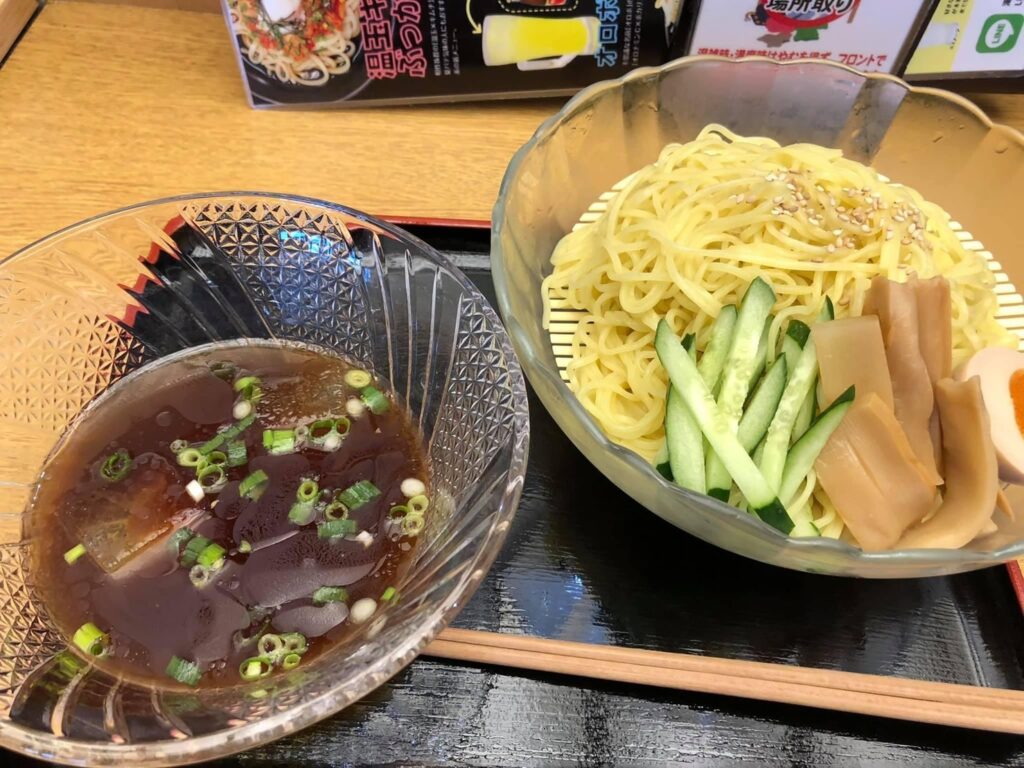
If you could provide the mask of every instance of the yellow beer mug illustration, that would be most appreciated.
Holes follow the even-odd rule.
[[[482,43],[484,63],[488,66],[515,64],[523,71],[562,68],[579,55],[593,55],[599,48],[599,19],[592,16],[568,18],[541,18],[512,15],[489,15],[484,18],[482,28]]]

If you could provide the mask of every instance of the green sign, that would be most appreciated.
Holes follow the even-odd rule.
[[[1018,41],[1024,22],[1024,15],[1018,14],[998,14],[988,17],[985,21],[976,44],[976,52],[981,53],[1004,53],[1012,50]]]

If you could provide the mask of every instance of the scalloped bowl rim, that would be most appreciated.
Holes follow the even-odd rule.
[[[610,441],[593,418],[571,392],[554,369],[542,362],[522,326],[507,308],[507,277],[502,259],[501,236],[508,190],[523,161],[536,145],[548,138],[580,108],[607,92],[625,89],[629,84],[700,63],[713,62],[739,67],[749,63],[766,64],[777,67],[804,66],[828,67],[845,71],[859,79],[887,81],[907,91],[944,99],[964,108],[979,122],[991,130],[1002,131],[1024,148],[1024,133],[1006,125],[994,122],[974,103],[956,94],[938,88],[916,87],[897,77],[882,73],[864,73],[837,62],[803,59],[781,62],[761,56],[734,59],[721,56],[702,55],[681,58],[660,66],[634,69],[621,77],[592,84],[575,95],[554,115],[543,122],[528,141],[514,154],[503,177],[492,215],[491,264],[499,304],[508,332],[522,359],[528,380],[539,376],[553,387],[562,404],[597,447],[608,454],[611,462],[619,462],[642,474],[663,491],[681,502],[697,499],[733,525],[759,536],[767,535],[792,550],[833,552],[857,563],[890,565],[897,562],[912,562],[939,567],[975,562],[974,569],[997,565],[1024,556],[1024,540],[990,552],[960,549],[926,549],[865,552],[842,541],[824,538],[791,538],[721,501],[685,490],[667,480],[637,454]],[[545,399],[538,387],[538,398]]]
[[[527,465],[529,438],[529,419],[518,413],[512,422],[512,454],[501,503],[482,547],[475,553],[443,604],[426,614],[409,636],[386,656],[365,667],[344,684],[262,719],[233,728],[177,741],[114,744],[64,738],[31,731],[9,721],[0,720],[0,746],[42,760],[75,764],[112,764],[120,760],[151,765],[183,765],[221,758],[291,735],[337,713],[379,688],[411,663],[467,603],[484,579],[477,574],[488,572],[501,549],[519,503]],[[465,291],[477,298],[501,345],[501,350],[506,359],[513,391],[525,393],[525,382],[516,352],[496,311],[456,265],[436,249],[400,227],[350,207],[310,197],[268,192],[246,191],[217,191],[170,196],[138,203],[101,213],[61,228],[0,259],[0,267],[47,242],[59,240],[79,230],[130,212],[180,202],[248,198],[315,206],[363,221],[422,251],[448,272]],[[357,692],[352,697],[339,704],[338,692]],[[373,682],[376,677],[385,675],[385,681]]]

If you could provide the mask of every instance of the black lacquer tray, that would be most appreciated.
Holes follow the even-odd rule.
[[[1024,619],[1005,568],[920,580],[855,580],[804,574],[771,567],[718,550],[670,526],[632,501],[592,467],[561,432],[537,400],[531,399],[530,463],[522,501],[503,550],[478,592],[457,618],[454,627],[602,644],[1024,690]],[[437,765],[442,766],[709,765],[827,766],[838,765],[1024,765],[1024,738],[708,695],[470,665],[422,658],[361,702],[309,730],[215,764],[221,766]],[[485,227],[397,221],[451,257],[496,305],[489,269],[489,232]],[[0,753],[0,765],[31,765],[33,761]]]

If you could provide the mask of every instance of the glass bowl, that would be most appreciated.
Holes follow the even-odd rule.
[[[313,200],[233,192],[168,199],[105,214],[49,236],[0,262],[0,583],[0,746],[48,760],[89,765],[173,765],[216,758],[283,736],[330,715],[370,692],[408,664],[464,605],[498,553],[519,498],[526,466],[528,417],[525,382],[505,331],[482,295],[440,254],[403,230],[346,208]],[[189,691],[157,688],[115,678],[69,651],[38,597],[29,566],[32,524],[26,506],[41,464],[64,429],[88,403],[122,377],[149,362],[204,343],[256,336],[304,342],[354,357],[391,381],[421,429],[433,469],[433,511],[400,594],[402,599],[366,627],[357,650],[338,648],[288,673],[228,689]],[[226,304],[237,310],[234,323],[224,321]]]
[[[714,545],[761,561],[803,571],[863,577],[920,577],[974,570],[1024,556],[1024,488],[1012,487],[1006,492],[1018,513],[1016,523],[1003,520],[995,533],[962,550],[927,550],[866,553],[839,541],[820,539],[791,539],[742,512],[710,498],[692,494],[662,479],[642,458],[611,443],[561,380],[547,334],[542,326],[541,281],[551,270],[549,259],[556,243],[598,197],[626,176],[655,160],[665,143],[691,141],[707,123],[719,123],[741,134],[770,137],[782,143],[809,142],[842,149],[845,154],[918,191],[943,207],[993,253],[1013,282],[1024,287],[1024,257],[1017,224],[1024,198],[1024,136],[1009,127],[994,125],[977,107],[952,93],[912,87],[892,76],[864,74],[840,65],[803,61],[782,64],[766,59],[731,60],[718,57],[696,57],[635,71],[618,80],[598,83],[580,92],[540,128],[511,161],[502,183],[492,222],[492,267],[502,315],[533,388],[558,424],[593,465],[636,501],[676,526]]]

